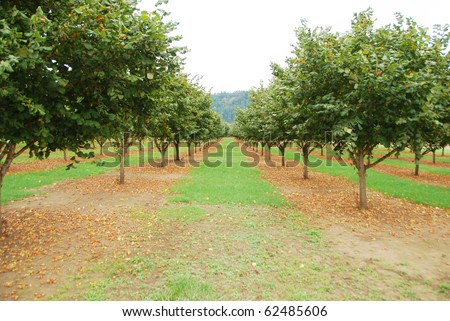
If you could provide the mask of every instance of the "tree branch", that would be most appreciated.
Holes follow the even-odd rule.
[[[354,152],[350,151],[349,152],[349,156],[351,159],[354,165],[359,169],[358,166],[358,162],[356,161],[356,157]]]
[[[161,146],[156,138],[154,141],[157,148],[160,153],[161,151]]]
[[[433,150],[430,148],[426,148],[428,149],[424,149],[426,150],[422,153],[420,154],[423,156],[424,156]]]
[[[16,153],[15,153],[14,157],[18,157],[21,154],[26,150],[32,146],[34,143],[35,145],[35,141],[29,143],[21,149]]]
[[[2,150],[0,154],[0,162],[2,161],[4,157],[8,152],[8,145],[4,146],[2,146]]]
[[[376,161],[372,163],[367,165],[366,168],[368,169],[373,167],[384,160],[389,157],[395,153],[399,150],[399,148],[395,148],[380,158],[376,160]]]
[[[14,154],[16,146],[16,144],[14,143],[10,144],[8,143],[5,150],[7,150],[7,157],[4,163],[2,164],[1,165],[0,170],[1,168],[0,174],[2,177],[5,176],[5,175],[9,168],[14,158]]]

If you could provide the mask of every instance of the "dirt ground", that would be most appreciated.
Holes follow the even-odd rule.
[[[323,228],[325,237],[331,248],[356,264],[361,264],[368,261],[380,261],[401,269],[414,277],[422,278],[449,284],[450,278],[450,211],[418,204],[394,198],[372,191],[368,191],[369,209],[362,211],[357,208],[358,192],[358,187],[345,179],[317,172],[311,171],[309,180],[303,179],[301,168],[297,167],[290,168],[274,167],[269,167],[262,165],[263,177],[273,183],[282,191],[284,196],[302,213],[306,215],[314,222]],[[279,159],[276,155],[273,159]]]
[[[45,196],[32,197],[11,203],[4,207],[8,223],[8,236],[0,239],[0,299],[5,300],[22,300],[45,299],[57,290],[63,280],[84,271],[87,263],[109,258],[121,257],[125,253],[131,256],[137,251],[141,253],[152,251],[151,247],[169,250],[174,249],[173,236],[183,232],[175,226],[165,226],[147,219],[144,224],[153,225],[147,234],[133,232],[143,228],[139,216],[143,211],[151,212],[167,206],[166,199],[170,186],[189,172],[189,166],[180,167],[171,162],[168,168],[136,167],[127,168],[126,185],[122,186],[117,184],[117,173],[109,173],[76,181],[61,182],[44,188]],[[311,223],[323,231],[323,237],[330,251],[338,253],[352,265],[359,266],[375,265],[380,276],[402,270],[410,279],[423,279],[437,285],[450,283],[450,211],[416,204],[370,191],[368,195],[370,209],[362,212],[356,208],[357,187],[347,180],[311,171],[311,179],[304,181],[300,168],[261,167],[264,178],[273,183],[299,212],[306,215]],[[442,296],[419,296],[426,299],[442,298]],[[130,221],[130,215],[138,219]],[[279,161],[278,156],[273,156],[274,160]]]
[[[8,171],[8,174],[11,174],[25,172],[33,172],[53,169],[56,167],[70,164],[72,162],[66,161],[62,158],[58,159],[49,159],[41,161],[39,160],[30,159],[30,162],[16,164],[12,164]]]
[[[143,168],[131,167],[126,169],[126,185],[118,185],[118,172],[111,172],[101,175],[74,181],[64,181],[42,188],[44,196],[30,197],[4,206],[7,222],[7,236],[0,238],[0,295],[2,300],[23,300],[44,299],[58,288],[60,281],[83,270],[86,263],[109,257],[114,257],[142,249],[145,240],[126,237],[139,228],[139,220],[130,220],[130,214],[138,216],[141,210],[152,211],[164,206],[169,187],[187,173],[189,166],[181,167],[171,161],[166,169],[148,166]],[[150,234],[146,237],[152,239]]]

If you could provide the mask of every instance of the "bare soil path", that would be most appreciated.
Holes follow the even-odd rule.
[[[332,249],[354,264],[365,265],[376,265],[382,278],[387,273],[400,273],[412,279],[422,279],[435,284],[436,288],[450,283],[450,211],[417,204],[387,196],[373,191],[369,191],[369,210],[362,211],[357,208],[358,187],[344,178],[335,177],[312,171],[309,180],[303,179],[300,167],[287,168],[262,166],[263,177],[276,185],[296,208],[323,229],[325,238]],[[279,162],[279,156],[273,156]]]
[[[44,299],[55,292],[65,279],[82,271],[87,264],[107,258],[121,256],[143,248],[141,234],[138,239],[129,236],[141,228],[139,219],[129,219],[145,211],[151,212],[164,206],[168,190],[174,182],[185,175],[189,167],[178,167],[171,161],[166,169],[147,166],[143,168],[136,167],[126,168],[126,185],[119,185],[117,181],[118,172],[110,172],[102,175],[74,181],[64,181],[43,188],[45,196],[31,197],[11,203],[4,207],[8,219],[7,237],[0,238],[0,294],[4,300],[23,300]],[[151,239],[152,235],[148,234],[144,236]]]

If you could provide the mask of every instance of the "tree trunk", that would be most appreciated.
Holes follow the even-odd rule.
[[[264,152],[265,144],[261,143],[261,156],[264,156]]]
[[[187,143],[188,149],[188,155],[189,157],[192,156],[191,144],[192,143],[188,141]]]
[[[2,236],[4,231],[6,235],[6,221],[3,215],[1,202],[2,196],[3,180],[12,163],[13,160],[31,146],[34,143],[29,143],[18,152],[16,154],[16,143],[10,142],[2,144],[0,151],[0,210],[0,236]],[[2,162],[1,162],[5,156],[7,158]]]
[[[161,167],[165,167],[166,163],[165,165],[165,150],[164,145],[161,149],[160,154],[161,152]]]
[[[64,161],[67,161],[67,153],[65,149],[63,151],[63,155]]]
[[[2,206],[1,200],[2,202],[2,194],[3,180],[4,176],[2,172],[1,174],[2,171],[0,171],[0,237],[3,236],[3,232],[4,228],[6,230],[6,221],[3,217]],[[6,231],[5,232],[6,235]]]
[[[321,156],[324,156],[324,148],[322,144],[321,147]]]
[[[120,142],[120,147],[119,151],[120,155],[120,171],[119,184],[121,185],[125,184],[125,155],[127,154],[128,150],[128,142],[130,134],[128,133],[124,133],[123,136],[122,140]]]
[[[268,145],[268,149],[267,154],[269,162],[271,159],[271,145]]]
[[[432,151],[433,155],[433,164],[436,164],[436,150],[434,150]]]
[[[282,163],[281,161],[281,166],[284,167],[286,166],[285,159],[285,146],[279,146],[279,151],[280,149],[282,160],[281,158]]]
[[[356,161],[357,161],[357,165],[359,180],[359,208],[362,209],[367,209],[368,207],[367,199],[366,178],[366,168],[364,162],[364,155],[360,154],[362,155],[358,155]]]
[[[100,150],[100,155],[103,155],[103,152],[104,142],[100,143],[99,142]]]
[[[174,142],[175,150],[175,161],[180,161],[180,151],[179,147],[180,143],[176,141]]]
[[[167,163],[166,156],[166,152],[168,148],[169,143],[164,143],[163,141],[161,148],[161,156],[162,160],[161,161],[161,165],[162,167],[166,167]]]
[[[416,157],[415,160],[415,171],[414,175],[417,176],[419,176],[419,172],[420,158]]]
[[[122,185],[125,183],[125,159],[124,148],[122,147],[120,151],[120,169],[119,184]]]
[[[303,170],[303,177],[304,179],[308,179],[309,177],[309,167],[308,169],[309,161],[309,144],[305,144],[302,146],[303,162],[304,163]]]
[[[445,156],[445,147],[442,147],[442,156]]]

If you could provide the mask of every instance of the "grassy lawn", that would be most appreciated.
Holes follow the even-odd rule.
[[[202,163],[200,167],[193,169],[190,176],[175,187],[174,190],[178,195],[171,198],[172,201],[179,202],[194,202],[205,204],[241,204],[245,205],[260,204],[276,207],[287,205],[286,201],[279,194],[270,184],[260,179],[260,171],[256,168],[248,168],[240,166],[240,162],[246,159],[237,147],[230,150],[224,150],[224,155],[217,157],[209,157],[209,165]],[[228,146],[230,140],[223,142],[223,146]],[[219,166],[214,165],[209,166],[217,162],[221,162]]]
[[[436,162],[439,163],[450,163],[450,157],[447,156],[449,155],[443,156],[441,156],[441,149],[440,149],[436,151]],[[400,157],[410,158],[412,162],[414,160],[415,156],[409,149],[406,149],[406,150],[400,153]],[[423,156],[423,159],[430,161],[432,161],[433,157],[431,152],[428,154]],[[380,147],[375,149],[375,153],[378,151],[383,154],[388,150],[385,148]]]
[[[13,160],[13,164],[19,164],[32,162],[36,161],[40,161],[34,157],[30,157],[28,153],[26,152],[25,152]],[[54,151],[56,152],[52,152],[49,156],[48,159],[63,159],[64,152],[60,151]],[[67,159],[69,159],[73,156],[75,155],[75,154],[71,152],[67,152]]]
[[[425,172],[438,174],[443,175],[449,175],[450,177],[450,168],[439,167],[421,164],[420,165],[420,172]],[[411,170],[412,171],[414,170],[415,166],[414,162],[406,162],[402,160],[399,160],[391,158],[392,159],[387,159],[381,162],[384,164],[389,165],[401,168],[406,168]]]

